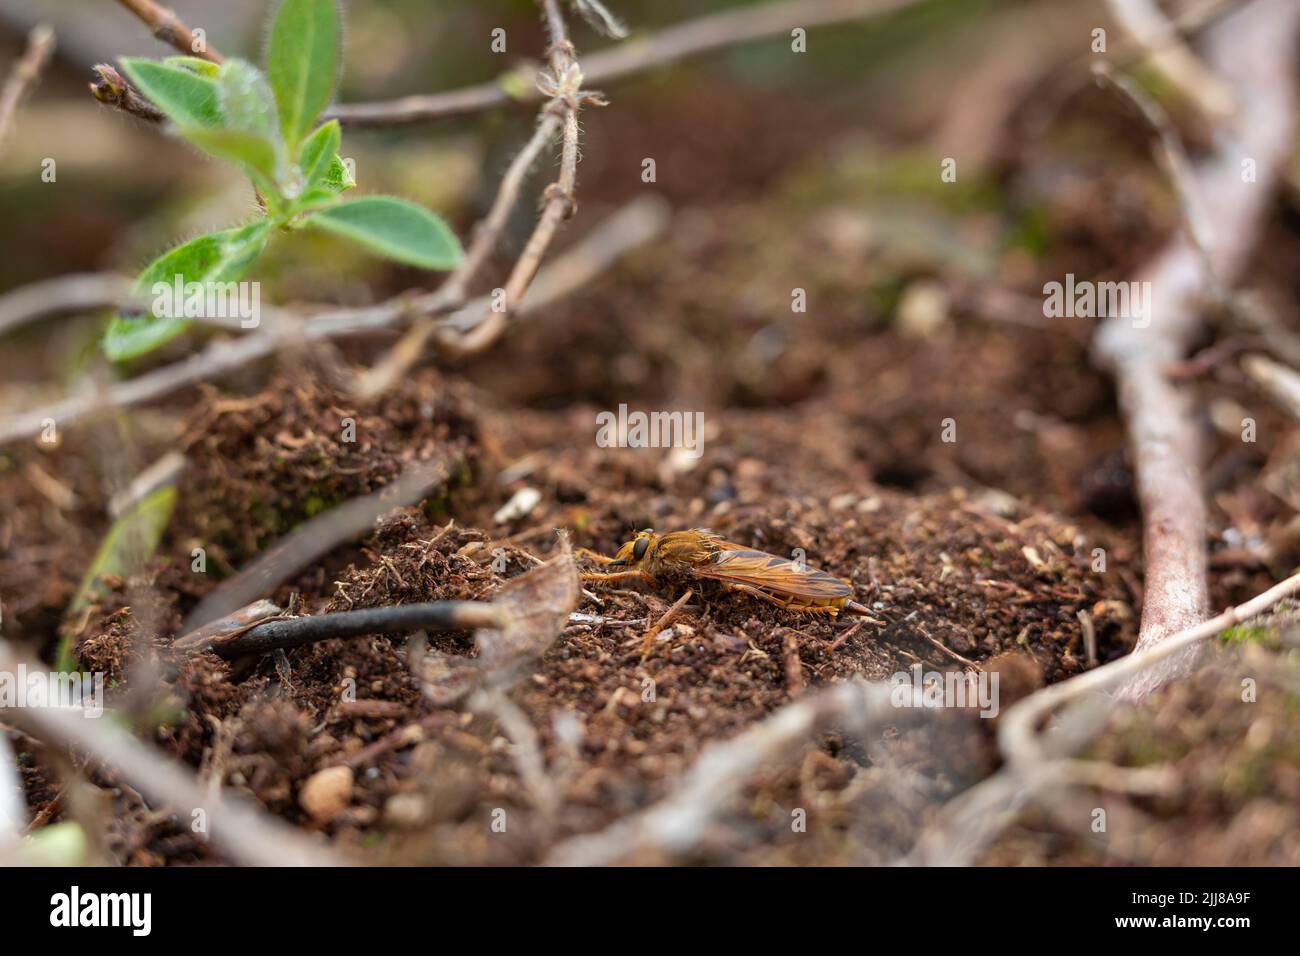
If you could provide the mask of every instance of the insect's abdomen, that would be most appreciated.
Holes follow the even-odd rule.
[[[747,586],[792,609],[822,610],[835,615],[853,595],[852,587],[846,582],[818,569],[801,567],[791,561],[765,552],[733,546],[716,552],[706,567],[698,572],[721,581]]]

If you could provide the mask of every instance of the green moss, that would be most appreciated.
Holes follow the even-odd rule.
[[[1021,249],[1035,258],[1041,258],[1051,245],[1049,216],[1042,207],[1033,207],[1024,211],[1011,229],[1005,241],[1005,245],[1008,250]]]
[[[1259,625],[1240,625],[1226,629],[1218,638],[1226,645],[1239,645],[1247,643],[1257,643],[1269,648],[1276,648],[1279,644],[1277,632],[1272,628]]]

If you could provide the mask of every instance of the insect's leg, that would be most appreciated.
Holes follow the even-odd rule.
[[[575,555],[587,558],[601,565],[609,565],[614,559],[614,558],[603,555],[586,548],[576,548]]]
[[[617,572],[607,572],[589,571],[580,573],[581,579],[586,580],[604,581],[609,582],[632,579],[649,580],[642,571],[636,570]]]
[[[723,587],[727,590],[735,592],[743,592],[758,598],[782,608],[788,609],[789,605],[783,600],[750,585],[731,582],[723,582]]]

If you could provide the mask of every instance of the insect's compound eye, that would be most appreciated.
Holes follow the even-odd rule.
[[[638,561],[643,558],[648,548],[650,541],[649,537],[642,537],[636,540],[633,549],[633,559]]]

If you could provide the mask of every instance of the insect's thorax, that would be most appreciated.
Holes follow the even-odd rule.
[[[693,530],[668,533],[659,538],[653,552],[649,557],[652,566],[651,573],[657,576],[689,574],[692,569],[710,561],[716,553],[715,536],[708,532]]]

